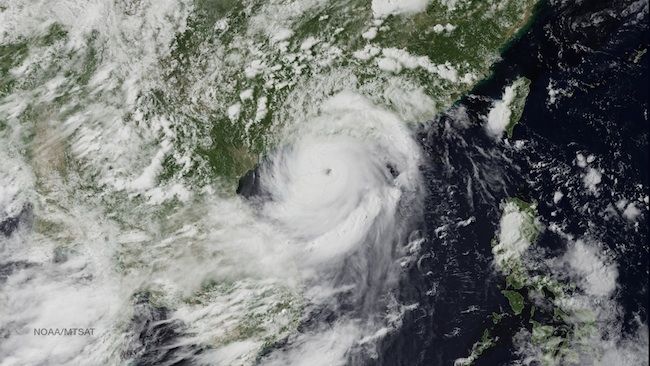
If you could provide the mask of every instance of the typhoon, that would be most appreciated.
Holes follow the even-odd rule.
[[[558,208],[550,219],[543,202],[574,202],[579,209],[565,215],[584,218],[592,228],[605,211],[626,223],[621,232],[634,246],[647,236],[642,223],[648,204],[643,177],[621,178],[624,187],[608,183],[604,158],[584,147],[566,163],[562,142],[541,137],[527,130],[517,142],[512,135],[536,92],[536,79],[520,70],[502,80],[494,66],[506,64],[504,52],[549,13],[568,14],[566,2],[525,0],[0,0],[0,365],[471,365],[488,355],[487,364],[639,364],[647,345],[646,288],[637,288],[638,298],[618,298],[625,274],[617,260],[624,256],[591,231],[576,233]],[[608,20],[617,24],[647,17],[648,5],[640,0],[615,9],[621,17]],[[549,198],[542,191],[541,166],[568,179]],[[574,92],[558,81],[545,83],[542,93],[558,100]],[[598,206],[594,197],[617,197],[609,206]],[[647,251],[625,257],[643,263]],[[550,234],[562,249],[545,246]],[[501,85],[491,94],[489,80]]]

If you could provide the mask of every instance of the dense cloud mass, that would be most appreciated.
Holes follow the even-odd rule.
[[[520,0],[349,0],[181,0],[0,1],[0,366],[47,365],[527,365],[648,365],[647,281],[648,155],[647,93],[637,87],[647,83],[647,1],[584,2]]]

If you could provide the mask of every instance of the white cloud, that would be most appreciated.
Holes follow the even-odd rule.
[[[372,10],[376,18],[384,17],[389,15],[412,14],[424,11],[430,2],[430,0],[372,0]]]

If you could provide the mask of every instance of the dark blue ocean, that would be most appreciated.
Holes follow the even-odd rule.
[[[517,197],[530,202],[537,202],[540,219],[544,224],[561,223],[566,233],[576,237],[587,236],[605,245],[615,256],[619,273],[616,300],[621,306],[623,330],[633,332],[641,323],[648,325],[648,234],[647,209],[637,225],[629,224],[620,214],[602,215],[621,198],[648,195],[648,61],[647,2],[620,1],[542,2],[532,23],[502,53],[502,59],[494,68],[493,75],[420,134],[420,140],[429,160],[424,168],[428,191],[425,214],[420,225],[425,241],[422,258],[402,278],[399,296],[404,303],[419,303],[418,307],[407,314],[401,332],[384,339],[380,358],[369,363],[377,365],[452,365],[455,359],[469,355],[472,346],[487,328],[499,338],[496,345],[485,352],[476,365],[505,365],[516,361],[512,338],[520,327],[530,327],[530,316],[508,317],[494,327],[490,314],[508,311],[508,302],[500,292],[505,280],[492,269],[491,241],[498,228],[501,202],[508,197]],[[504,88],[521,75],[531,80],[531,90],[521,119],[509,141],[497,142],[486,135],[482,125],[493,100],[501,98]],[[585,190],[574,161],[578,153],[594,156],[599,167],[604,173],[597,197]],[[561,254],[565,247],[564,239],[546,230],[536,244],[550,255]],[[558,187],[575,193],[553,205],[553,196]],[[544,321],[544,313],[537,313],[534,320]],[[457,223],[471,218],[472,222],[465,226]],[[558,91],[553,101],[548,89]],[[521,148],[512,148],[520,140]],[[529,314],[529,304],[522,314]]]

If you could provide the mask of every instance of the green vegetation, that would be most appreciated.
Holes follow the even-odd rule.
[[[444,109],[472,88],[474,84],[489,75],[491,65],[498,59],[500,50],[530,19],[536,0],[496,2],[492,1],[465,1],[452,10],[435,0],[424,13],[408,16],[389,16],[379,27],[376,38],[369,42],[360,35],[371,26],[373,17],[368,2],[339,2],[306,9],[298,18],[282,14],[284,3],[279,3],[272,8],[263,1],[244,2],[200,0],[189,20],[187,29],[176,37],[170,58],[162,62],[167,68],[167,88],[160,90],[166,105],[174,108],[183,105],[181,119],[198,130],[191,133],[209,136],[210,144],[195,144],[192,154],[202,163],[193,175],[206,178],[217,176],[231,184],[248,169],[252,168],[275,140],[274,131],[288,122],[283,112],[293,91],[304,86],[314,77],[326,78],[344,70],[357,78],[359,90],[375,84],[381,89],[393,77],[378,69],[373,60],[364,63],[351,55],[369,43],[377,47],[402,49],[415,56],[425,56],[435,64],[446,64],[456,69],[459,77],[470,73],[474,78],[474,82],[452,82],[422,69],[404,69],[398,77],[421,86],[432,99],[436,110]],[[286,41],[286,51],[281,51],[264,33],[264,27],[275,23],[290,28],[293,33]],[[218,100],[196,100],[196,86],[203,84],[210,85],[210,92],[218,96]],[[187,125],[177,130],[179,136],[177,150],[187,149]],[[319,41],[310,52],[303,52],[299,46],[311,36]],[[260,73],[251,77],[246,75],[245,69],[258,60],[262,66]],[[165,162],[166,177],[179,170],[178,163],[170,159]],[[319,62],[333,48],[341,53],[327,64]],[[266,112],[260,119],[257,114],[260,97],[266,98]],[[233,121],[228,115],[228,108],[238,103],[242,106]],[[240,102],[239,93],[247,89],[252,90],[252,99]],[[454,25],[453,31],[434,32],[434,25]]]
[[[491,314],[493,324],[499,324],[501,321],[507,314],[503,313],[494,313],[493,311],[492,316]]]
[[[515,291],[503,290],[502,293],[508,300],[511,308],[516,316],[522,313],[524,306],[524,297],[519,293]]]
[[[541,230],[537,220],[536,204],[527,202],[518,198],[508,198],[503,205],[503,217],[516,214],[519,220],[502,221],[500,230],[517,230],[519,234],[504,237],[505,242],[501,241],[500,236],[495,237],[492,244],[496,267],[504,276],[506,290],[500,291],[508,301],[515,318],[522,324],[526,324],[525,329],[530,335],[530,342],[541,352],[539,361],[543,365],[578,365],[578,354],[582,352],[590,352],[585,340],[590,339],[596,330],[595,316],[591,310],[576,305],[570,300],[576,287],[571,284],[564,284],[550,274],[538,273],[539,269],[525,257],[528,246],[537,243]],[[484,331],[489,332],[500,325],[505,315],[493,313],[491,317],[491,325]],[[505,223],[518,223],[519,227],[504,227]],[[523,309],[530,303],[530,312],[524,313]],[[522,247],[526,251],[521,253]],[[498,260],[505,257],[507,260]]]
[[[472,347],[471,352],[469,356],[463,359],[457,360],[455,366],[469,366],[473,364],[484,352],[495,345],[496,341],[498,341],[498,337],[494,338],[490,336],[490,332],[486,329],[483,333],[480,341],[476,342]]]
[[[540,233],[540,228],[537,222],[537,202],[527,202],[517,197],[513,197],[506,200],[506,204],[510,203],[515,205],[519,211],[520,214],[524,216],[524,221],[520,229],[523,237],[532,244],[536,242]]]
[[[37,44],[44,46],[52,46],[55,42],[60,41],[66,39],[68,32],[61,24],[55,23],[50,26],[46,35],[38,40]]]
[[[161,183],[181,179],[190,184],[201,186],[214,183],[233,191],[238,178],[251,168],[278,140],[278,131],[297,117],[291,111],[296,95],[307,95],[304,105],[314,105],[341,88],[355,88],[386,108],[399,108],[381,93],[396,86],[424,93],[431,101],[425,101],[430,111],[413,119],[424,120],[446,108],[490,74],[490,67],[499,57],[499,52],[530,19],[537,0],[479,1],[475,0],[459,2],[453,10],[436,0],[421,14],[389,16],[379,21],[374,18],[368,1],[331,2],[323,4],[284,2],[217,0],[195,0],[185,27],[169,42],[170,52],[154,62],[156,83],[150,83],[139,91],[134,104],[123,111],[122,117],[126,124],[148,123],[153,117],[172,121],[170,128],[173,133],[173,153],[165,157],[159,178]],[[85,46],[76,48],[65,47],[70,36],[65,26],[54,22],[43,34],[0,46],[0,99],[15,92],[36,90],[62,75],[64,79],[53,92],[54,98],[35,96],[29,113],[20,118],[27,126],[48,120],[63,121],[77,113],[82,113],[109,94],[118,107],[120,89],[130,81],[111,74],[108,84],[115,83],[111,90],[98,92],[97,87],[88,85],[95,75],[112,69],[105,66],[111,63],[108,38],[97,30],[88,30]],[[376,60],[386,48],[404,51],[408,57],[425,57],[431,64],[443,67],[439,73],[419,67],[405,68],[396,75],[379,69]],[[25,69],[17,81],[9,71],[22,65],[30,53],[36,56],[34,64]],[[372,44],[380,54],[368,60],[357,59],[353,54]],[[62,170],[71,163],[64,146],[60,146],[59,162]],[[270,39],[283,27],[291,33],[281,42]],[[377,36],[373,39],[362,38],[362,33],[373,27],[377,29]],[[300,45],[312,36],[317,42],[309,49],[302,49]],[[260,69],[249,73],[246,69],[257,62]],[[240,92],[250,90],[250,98],[240,99]],[[133,116],[138,113],[145,115],[142,121],[136,121]],[[6,128],[6,121],[0,120],[0,130]],[[42,130],[27,132],[33,138]]]
[[[24,61],[28,53],[28,47],[27,42],[19,42],[17,43],[0,45],[0,98],[4,97],[12,92],[15,82],[14,77],[9,74],[9,70],[17,66]],[[2,129],[3,121],[0,119],[0,129]]]
[[[530,87],[531,81],[525,77],[521,77],[512,84],[512,88],[514,89],[514,96],[512,101],[510,104],[511,113],[510,120],[506,128],[507,137],[511,138],[515,127],[519,122],[523,113],[527,97],[530,91]]]

